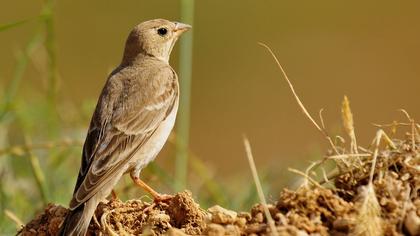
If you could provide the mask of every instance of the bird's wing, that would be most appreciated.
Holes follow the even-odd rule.
[[[178,88],[176,74],[171,68],[144,71],[135,75],[131,73],[125,74],[121,72],[115,74],[108,80],[97,105],[83,149],[82,163],[70,208],[73,209],[89,199],[111,180],[118,175],[127,164],[133,156],[144,144],[167,116],[173,108],[178,95]]]

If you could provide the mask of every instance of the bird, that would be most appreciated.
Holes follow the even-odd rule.
[[[98,204],[108,197],[119,180],[124,174],[129,173],[134,183],[150,193],[156,201],[168,200],[172,196],[158,193],[141,180],[139,176],[141,171],[149,162],[153,161],[164,145],[174,125],[179,103],[179,87],[177,74],[169,64],[170,54],[176,42],[180,36],[192,27],[187,24],[161,19],[153,19],[139,24],[132,29],[127,38],[121,64],[110,73],[103,88],[94,111],[83,147],[81,164],[72,198],[69,204],[69,211],[62,224],[58,235],[85,236],[91,220]]]

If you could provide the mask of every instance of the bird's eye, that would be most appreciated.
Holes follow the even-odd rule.
[[[159,28],[157,31],[159,35],[163,36],[167,34],[167,29],[165,28]]]

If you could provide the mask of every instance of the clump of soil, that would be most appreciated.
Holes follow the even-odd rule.
[[[34,219],[24,226],[22,230],[17,233],[24,236],[41,235],[56,235],[59,230],[62,223],[63,222],[68,210],[61,206],[53,204],[49,204],[41,214],[37,215]]]
[[[110,234],[115,233],[118,235],[138,235],[145,232],[152,234],[163,234],[173,227],[177,228],[188,234],[201,234],[205,227],[205,212],[199,208],[198,204],[195,203],[188,191],[176,194],[169,202],[148,203],[138,200],[131,200],[125,203],[118,200],[111,201],[106,204],[100,204],[95,215],[99,221],[90,228],[90,232],[95,235],[106,232]]]
[[[206,226],[205,222],[206,214],[194,201],[190,192],[186,191],[177,194],[167,202],[150,203],[139,200],[131,200],[124,202],[117,199],[102,203],[98,207],[92,220],[87,235],[137,235],[141,234],[156,235],[166,233],[169,229],[174,228],[185,234],[196,235],[202,234]],[[41,235],[56,235],[67,213],[67,209],[58,205],[50,204],[42,213],[24,227],[19,233],[24,236]]]
[[[188,191],[177,193],[169,202],[149,203],[139,200],[132,200],[125,202],[114,200],[99,205],[89,228],[89,235],[186,235],[269,235],[273,234],[263,208],[267,207],[278,235],[420,235],[420,158],[419,149],[420,139],[418,130],[420,126],[413,123],[412,130],[405,139],[389,139],[385,133],[378,133],[375,145],[369,149],[361,148],[361,153],[346,151],[345,147],[335,147],[339,154],[329,155],[317,165],[322,166],[326,160],[333,160],[337,168],[329,174],[324,174],[320,181],[314,181],[311,172],[314,165],[305,173],[301,173],[306,181],[296,190],[283,189],[277,202],[265,206],[256,203],[249,212],[237,212],[217,206],[204,210],[196,204]],[[51,204],[40,214],[21,229],[20,235],[55,235],[68,210],[63,207]]]

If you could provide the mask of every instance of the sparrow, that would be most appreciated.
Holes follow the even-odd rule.
[[[123,174],[129,173],[135,184],[143,188],[153,196],[156,201],[167,199],[170,195],[159,194],[139,179],[140,171],[157,156],[166,141],[174,125],[178,108],[179,90],[177,74],[169,64],[169,58],[174,45],[181,34],[190,29],[191,25],[160,19],[155,19],[138,24],[130,33],[127,39],[121,63],[109,76],[99,98],[94,112],[83,148],[81,164],[73,195],[69,205],[69,211],[61,227],[59,235],[68,235],[85,236],[92,217],[98,204],[109,195]]]

